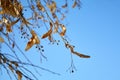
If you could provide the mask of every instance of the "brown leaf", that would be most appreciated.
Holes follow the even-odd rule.
[[[82,58],[90,58],[90,56],[88,55],[81,54],[77,52],[75,52],[73,53]]]
[[[0,35],[0,42],[3,43],[4,41],[4,40]]]
[[[82,58],[90,58],[90,56],[78,53],[79,52],[74,51],[74,47],[68,44],[66,46],[70,48],[71,52],[72,53]]]
[[[77,4],[77,2],[75,0],[74,3],[72,6],[72,8],[75,8]]]
[[[16,73],[18,77],[18,80],[22,80],[22,73],[18,70],[16,70]]]
[[[26,48],[25,49],[26,52],[28,50],[35,44],[32,40],[31,38],[27,44]]]
[[[64,36],[66,32],[66,27],[63,25],[61,25],[62,31],[60,34],[62,36]]]
[[[25,51],[29,50],[34,44],[40,44],[40,41],[36,33],[32,30],[31,31],[32,37],[31,38],[27,44],[26,49],[25,47]]]
[[[43,39],[51,35],[52,33],[52,28],[53,26],[51,22],[50,23],[50,31],[49,29],[47,33],[46,31],[46,33],[42,35],[42,39]]]
[[[32,36],[31,40],[32,39],[35,40],[35,44],[39,44],[40,42],[40,41],[36,33],[32,30],[31,32]]]
[[[52,29],[49,30],[49,31],[44,34],[43,33],[42,39],[43,39],[51,35],[52,31]]]

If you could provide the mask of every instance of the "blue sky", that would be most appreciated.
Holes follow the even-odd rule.
[[[55,54],[56,58],[51,57],[53,60],[53,62],[51,60],[51,59],[47,62],[55,63],[56,64],[51,64],[54,66],[55,65],[59,65],[57,67],[55,66],[55,68],[54,69],[59,72],[59,69],[61,73],[62,71],[62,76],[55,78],[57,77],[51,77],[52,80],[119,80],[120,78],[119,73],[120,75],[120,68],[119,70],[120,64],[119,60],[120,52],[120,9],[120,1],[118,0],[82,0],[82,7],[79,12],[78,9],[73,10],[73,13],[71,10],[67,16],[68,28],[67,34],[71,39],[73,41],[70,41],[76,45],[76,47],[75,49],[80,52],[83,53],[89,54],[91,57],[90,59],[80,59],[79,57],[75,56],[74,57],[74,62],[77,69],[77,70],[75,73],[71,74],[69,72],[65,72],[65,70],[68,66],[69,68],[70,60],[69,52],[63,49],[59,47],[58,50],[55,48],[57,51],[51,51],[51,53]],[[59,61],[59,55],[61,56]],[[62,61],[61,59],[62,57]]]
[[[82,53],[90,55],[92,57],[89,59],[82,59],[74,55],[73,54],[74,63],[76,67],[77,71],[76,71],[73,73],[72,74],[66,71],[70,66],[70,51],[65,48],[64,47],[62,43],[59,46],[53,45],[48,46],[48,44],[46,44],[45,51],[45,55],[47,56],[48,60],[49,61],[47,61],[43,59],[43,63],[39,63],[39,57],[34,59],[35,63],[39,65],[59,73],[62,75],[60,76],[51,74],[47,72],[41,71],[42,76],[38,78],[40,78],[40,80],[120,80],[120,75],[119,77],[120,71],[120,57],[119,59],[120,53],[120,1],[118,0],[81,0],[82,3],[81,8],[79,11],[76,7],[76,9],[70,10],[68,14],[67,13],[67,18],[65,23],[67,23],[67,35],[70,39],[72,44],[74,44],[76,46],[75,50]],[[31,49],[27,54],[34,53]],[[32,54],[32,57],[36,55],[34,54]]]
[[[120,75],[120,68],[119,70],[120,65],[119,61],[120,51],[120,36],[119,38],[120,30],[120,22],[119,24],[120,18],[120,11],[119,7],[120,1],[118,0],[112,1],[114,0],[82,0],[82,7],[79,13],[76,13],[71,17],[70,22],[74,22],[72,23],[70,23],[72,27],[71,26],[71,30],[74,30],[72,29],[74,26],[75,31],[74,31],[70,31],[73,38],[73,39],[79,48],[78,50],[83,53],[87,53],[91,55],[91,59],[87,59],[83,60],[77,58],[77,60],[75,57],[76,66],[78,67],[78,71],[75,76],[73,76],[74,78],[70,80],[106,80],[119,80],[120,78],[119,73]],[[74,21],[71,21],[72,20]]]

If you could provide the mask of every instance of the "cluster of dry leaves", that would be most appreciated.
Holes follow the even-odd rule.
[[[17,27],[17,24],[19,24],[18,28],[21,33],[22,37],[23,35],[25,39],[28,39],[28,41],[25,48],[25,51],[27,51],[32,47],[35,45],[39,45],[41,44],[40,41],[42,39],[48,38],[49,41],[53,43],[55,42],[55,40],[53,36],[55,34],[59,34],[64,43],[66,48],[70,49],[71,53],[72,53],[82,58],[90,58],[90,56],[78,53],[79,52],[74,51],[74,47],[67,41],[66,40],[66,36],[65,38],[66,32],[66,26],[62,23],[62,19],[63,21],[65,17],[65,13],[61,11],[64,9],[67,9],[68,5],[68,1],[67,0],[63,0],[65,1],[65,4],[61,5],[61,7],[60,8],[57,4],[57,1],[51,0],[27,0],[27,8],[31,13],[30,17],[28,18],[25,17],[24,13],[25,7],[26,5],[21,2],[25,2],[22,0],[0,0],[0,34],[1,32],[0,39],[0,43],[9,42],[9,40],[12,41],[13,42],[12,47],[13,49],[16,45],[13,40],[11,40],[9,34],[13,33],[14,31],[13,27]],[[7,61],[7,63],[11,71],[13,72],[15,71],[18,76],[18,80],[21,80],[22,76],[23,75],[21,71],[13,69],[13,66],[17,68],[18,67],[18,63],[9,61]],[[45,32],[44,34],[40,34],[43,36],[38,36],[35,29],[32,28],[36,27],[35,28],[41,25],[39,24],[42,23],[48,25],[46,26],[47,32]],[[73,0],[73,3],[72,8],[79,7],[80,7],[80,0]],[[4,58],[1,54],[0,57],[0,63],[6,63]],[[4,39],[5,36],[8,39]],[[63,17],[58,17],[61,15]],[[26,36],[24,35],[28,35],[29,36]]]

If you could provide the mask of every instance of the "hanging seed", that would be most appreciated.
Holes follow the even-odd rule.
[[[72,70],[72,73],[74,73],[74,70]]]
[[[42,49],[42,52],[44,52],[44,49]]]
[[[40,50],[41,50],[41,48],[37,48]]]
[[[42,48],[43,48],[42,44],[41,47]]]
[[[38,48],[37,45],[36,48]]]

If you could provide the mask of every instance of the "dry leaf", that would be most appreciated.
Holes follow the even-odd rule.
[[[74,47],[68,44],[66,44],[64,45],[68,48],[70,48],[71,52],[72,53],[82,58],[90,58],[90,56],[78,53],[79,52],[74,51]]]
[[[27,44],[26,49],[25,47],[25,51],[29,50],[34,44],[34,42],[32,40],[31,38]]]
[[[75,52],[73,53],[82,58],[90,58],[90,56],[78,53],[79,52]]]
[[[52,32],[52,28],[53,26],[51,22],[50,23],[50,31],[49,29],[47,33],[46,31],[46,33],[42,35],[42,39],[47,38],[45,37],[51,36]]]
[[[0,35],[0,42],[3,43],[4,41],[4,40]]]
[[[75,54],[80,57],[83,58],[90,58],[90,56],[78,53],[79,52],[75,52],[73,46],[69,45],[69,47],[71,51],[71,53]]]
[[[16,73],[18,77],[18,80],[22,80],[22,73],[18,70],[16,70]]]
[[[20,3],[16,0],[14,3],[10,0],[1,0],[1,5],[3,12],[3,14],[8,14],[14,17],[18,17],[21,13],[22,11],[22,7]]]
[[[77,2],[75,0],[74,3],[72,6],[72,8],[75,8],[77,4]]]
[[[52,29],[50,29],[47,33],[43,34],[42,39],[43,39],[51,35],[52,31]]]
[[[31,40],[32,38],[35,42],[35,44],[39,44],[40,42],[40,41],[36,33],[32,30],[31,32],[32,36]]]
[[[32,30],[31,31],[32,37],[31,38],[27,44],[26,49],[25,47],[25,51],[29,50],[34,44],[40,44],[40,41],[36,33]]]
[[[66,32],[66,27],[63,25],[61,25],[62,31],[60,34],[62,36],[64,36]]]

